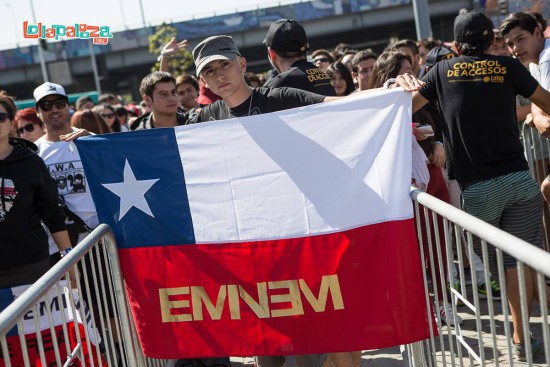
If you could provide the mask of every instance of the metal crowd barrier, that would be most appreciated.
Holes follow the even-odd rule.
[[[435,320],[430,339],[405,346],[405,365],[415,366],[513,365],[510,316],[506,299],[506,289],[502,253],[506,252],[518,259],[524,335],[531,333],[541,342],[543,352],[532,357],[527,345],[527,364],[531,366],[550,365],[550,335],[545,276],[550,278],[550,254],[461,211],[419,190],[411,190],[411,196],[415,203],[416,219],[423,217],[426,224],[421,229],[421,221],[417,220],[422,264],[430,263],[430,272],[424,272],[426,311],[429,315],[440,307],[451,308],[464,319],[464,323],[453,327],[444,325],[439,315]],[[142,355],[124,290],[115,241],[107,225],[101,225],[0,314],[0,343],[2,356],[18,357],[23,361],[14,363],[7,357],[2,360],[6,366],[25,366],[46,365],[69,366],[74,360],[85,366],[173,366],[175,361],[150,359]],[[467,285],[464,267],[473,256],[472,246],[461,246],[472,241],[473,236],[481,237],[481,257],[485,265],[484,282],[490,284],[489,270],[497,281],[502,291],[502,301],[493,300],[489,292],[487,300],[481,299],[474,286]],[[526,266],[537,271],[538,301],[528,323],[525,279],[522,274]],[[443,287],[443,295],[439,295],[435,284],[438,277],[444,285],[454,282],[452,272],[445,273],[442,268],[436,273],[434,264],[445,264],[450,268],[457,266],[460,289]],[[497,262],[491,266],[488,254],[490,243],[496,247]],[[56,327],[51,325],[57,307],[66,310],[59,313],[62,322]],[[24,335],[14,336],[14,329],[32,334],[32,344]],[[423,249],[422,229],[427,233],[427,253]],[[69,320],[80,320],[92,327],[79,326]],[[472,270],[472,284],[477,284],[477,274]],[[76,271],[80,273],[76,278],[67,274]],[[77,343],[62,343],[72,337]],[[38,313],[47,319],[39,323]],[[51,299],[52,291],[58,302]],[[441,249],[447,249],[443,257]],[[29,321],[33,329],[29,332]]]
[[[58,262],[43,276],[12,302],[0,315],[0,336],[1,354],[0,365],[11,366],[121,366],[145,366],[143,355],[131,329],[132,325],[127,306],[121,275],[116,244],[108,226],[102,224],[68,254]]]
[[[550,172],[549,169],[550,159],[550,140],[545,137],[541,136],[537,129],[527,124],[523,124],[522,132],[525,155],[529,165],[529,169],[536,182],[541,183],[547,176]],[[545,249],[550,252],[550,208],[547,202],[545,205],[544,213],[545,239]]]
[[[439,309],[441,299],[445,308],[449,307],[464,320],[462,325],[449,326],[444,324],[436,311],[436,326],[437,334],[432,332],[430,339],[408,346],[406,356],[408,366],[467,366],[477,365],[506,366],[516,364],[512,352],[512,330],[502,252],[508,253],[518,260],[518,274],[521,305],[521,315],[524,336],[530,333],[540,342],[542,351],[531,357],[531,343],[525,343],[527,366],[550,365],[550,340],[547,279],[550,275],[550,254],[462,211],[434,197],[415,189],[410,192],[415,204],[417,231],[421,252],[422,264],[430,264],[431,271],[424,271],[426,309],[429,314]],[[472,243],[473,235],[481,239],[481,259],[483,263],[485,284],[490,284],[490,272],[499,285],[502,297],[500,301],[494,300],[490,291],[486,299],[482,299],[477,291],[477,277],[474,263],[467,260],[473,258],[473,246],[467,245]],[[527,266],[536,271],[538,296],[533,301],[534,308],[529,319],[524,271]],[[435,284],[437,279],[447,285],[455,283],[452,270],[456,265],[459,288],[443,287],[444,295],[439,295]],[[490,246],[496,247],[496,264],[490,262],[488,253]],[[465,268],[470,265],[472,285],[467,285]],[[446,275],[441,265],[437,274],[434,265],[445,263],[450,270]],[[421,216],[424,220],[427,236],[422,237]],[[423,250],[423,240],[428,240],[427,253]],[[446,256],[442,256],[442,249],[446,250]]]

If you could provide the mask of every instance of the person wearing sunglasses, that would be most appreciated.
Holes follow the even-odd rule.
[[[104,104],[96,107],[94,111],[100,114],[103,119],[107,124],[113,132],[122,132],[129,131],[127,127],[121,124],[116,113],[116,109],[112,106],[108,104]]]
[[[82,219],[89,228],[95,228],[98,224],[98,220],[95,207],[85,179],[85,175],[78,151],[74,143],[60,140],[64,136],[77,134],[85,130],[71,127],[68,100],[63,86],[53,83],[47,82],[35,88],[34,93],[37,115],[44,124],[46,133],[35,142],[39,149],[38,155],[44,160],[50,171],[51,176],[56,180],[61,177],[75,177],[78,173],[84,178],[82,186],[65,188],[58,187],[58,192],[63,197],[68,208]],[[83,228],[80,241],[88,234]]]
[[[0,288],[4,288],[32,284],[50,268],[49,246],[46,234],[41,222],[47,226],[59,251],[67,251],[71,245],[65,222],[65,212],[59,204],[59,200],[54,182],[51,178],[49,172],[42,159],[35,154],[37,147],[30,141],[9,136],[10,126],[15,117],[16,108],[12,98],[0,95],[0,235],[2,246],[0,246]]]
[[[313,50],[312,56],[313,64],[316,66],[324,72],[326,72],[329,66],[335,61],[334,57],[330,54],[330,52],[324,49],[318,49],[314,51]]]
[[[15,117],[15,121],[19,137],[23,138],[32,142],[34,142],[38,139],[43,136],[45,132],[43,123],[39,119],[35,108],[26,108],[17,112]]]

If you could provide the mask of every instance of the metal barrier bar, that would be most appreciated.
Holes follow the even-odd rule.
[[[131,351],[127,356],[129,366],[144,366],[143,360],[138,361],[136,353],[142,349],[136,348],[132,336],[131,325],[131,318],[128,311],[126,297],[122,278],[122,274],[115,240],[111,231],[105,234],[104,240],[108,251],[112,273],[116,302],[119,308],[118,311],[121,315],[121,321],[122,337],[125,345],[130,346],[134,346]]]
[[[420,353],[421,355],[411,356],[411,360],[420,360],[426,354],[428,364],[447,365],[464,364],[462,350],[466,352],[471,365],[477,363],[483,366],[489,363],[497,366],[508,363],[498,359],[506,355],[510,365],[514,363],[512,335],[509,322],[507,283],[509,278],[514,272],[505,271],[503,256],[504,251],[518,260],[519,298],[520,305],[518,318],[521,323],[525,339],[524,350],[527,365],[534,365],[529,334],[530,330],[541,330],[543,339],[540,349],[545,349],[547,365],[550,360],[550,338],[547,291],[544,276],[550,276],[550,254],[419,190],[411,190],[411,196],[415,202],[415,207],[419,244],[423,266],[429,261],[433,291],[424,277],[427,303],[427,312],[431,312],[428,294],[432,293],[436,311],[441,305],[448,313],[453,311],[454,325],[444,325],[437,311],[437,324],[439,337],[433,336],[422,344],[423,350],[411,349],[411,353]],[[531,306],[527,299],[534,286],[537,286],[541,322],[529,322],[531,317],[535,320],[536,314],[529,314]],[[480,239],[480,253],[483,264],[483,274],[478,275],[474,265],[474,235]],[[462,247],[464,242],[472,277],[471,296],[465,281],[464,266],[468,264],[464,261]],[[494,276],[501,290],[500,310],[496,310],[496,301],[489,286]],[[462,327],[455,316],[460,302],[469,307],[461,313],[466,319]],[[442,287],[444,293],[448,293],[449,303],[445,294],[442,298],[437,289],[436,276],[441,280],[446,279],[448,286]],[[502,325],[507,342],[497,341],[497,323]],[[445,260],[448,265],[448,274],[443,274],[443,266],[439,266],[440,272],[436,275],[434,261],[441,265]],[[487,300],[481,300],[477,285],[484,283]],[[425,255],[423,247],[422,229],[426,233],[429,251]],[[424,208],[425,229],[420,226],[420,204]],[[455,262],[459,265],[458,280],[452,275]],[[489,247],[494,246],[495,257],[490,264]],[[537,284],[532,283],[532,271],[536,271]],[[453,245],[456,245],[457,260],[453,260]],[[497,271],[491,276],[491,268],[494,264]],[[438,235],[442,231],[446,232],[443,238]],[[444,248],[447,258],[442,258]],[[528,278],[523,274],[528,269]],[[471,342],[475,334],[476,343]],[[427,220],[431,214],[432,222]],[[453,287],[458,283],[458,289]],[[448,338],[441,338],[446,334]]]
[[[26,367],[34,365],[39,361],[43,365],[55,364],[69,366],[75,358],[79,358],[83,366],[145,366],[144,358],[137,358],[139,346],[134,340],[131,334],[131,320],[129,316],[116,248],[113,237],[108,226],[103,224],[97,228],[37,281],[11,303],[0,315],[0,342],[6,367],[13,365],[6,335],[13,327],[17,326],[21,355],[16,355]],[[26,337],[30,331],[28,325],[22,321],[26,314],[33,316],[36,341],[28,347]],[[69,272],[77,273],[77,265],[82,269],[80,276],[68,278]],[[58,335],[65,340],[62,358]],[[53,349],[47,357],[45,343],[48,343],[48,350]],[[29,359],[31,348],[33,352],[33,360]],[[56,321],[51,317],[56,311]],[[63,278],[66,283],[60,285]],[[43,339],[42,335],[47,335],[47,339]]]
[[[540,134],[536,128],[523,123],[522,131],[524,150],[531,174],[537,183],[541,183],[550,172],[549,170],[550,156],[550,140]],[[544,229],[545,249],[550,252],[550,208],[549,204],[545,203],[544,216]]]
[[[430,276],[434,290],[434,309],[437,314],[436,325],[440,335],[405,347],[408,366],[464,366],[468,358],[471,366],[476,362],[483,366],[490,361],[499,367],[496,321],[501,322],[491,292],[487,293],[488,319],[480,311],[481,300],[476,289],[478,277],[471,260],[470,265],[472,277],[472,297],[468,293],[464,269],[466,264],[463,255],[472,259],[474,252],[472,241],[473,235],[481,238],[482,259],[486,268],[482,279],[486,285],[490,283],[488,246],[496,247],[496,265],[502,296],[501,304],[509,359],[513,363],[511,339],[512,335],[508,321],[506,277],[502,253],[509,253],[520,261],[518,274],[521,296],[521,316],[524,321],[529,318],[524,272],[525,265],[537,271],[537,275],[543,342],[548,362],[550,358],[550,334],[548,318],[548,301],[544,276],[550,277],[550,254],[418,190],[412,190],[411,195],[416,203],[424,206],[422,211],[415,205],[416,218],[424,217],[428,251],[424,251],[422,235],[419,235],[422,266],[429,264],[431,269]],[[5,356],[9,352],[5,336],[17,323],[25,365],[30,367],[21,319],[31,309],[34,315],[39,314],[35,304],[43,297],[47,298],[45,308],[52,326],[50,300],[47,290],[54,289],[59,300],[63,298],[59,280],[67,276],[68,271],[82,264],[83,273],[81,278],[70,280],[76,283],[80,306],[76,305],[72,290],[67,291],[74,321],[81,319],[85,325],[88,317],[84,303],[93,291],[105,301],[97,304],[98,315],[94,314],[95,306],[91,305],[89,318],[93,323],[100,322],[100,330],[83,328],[82,339],[78,327],[73,331],[81,342],[72,349],[66,344],[68,360],[62,361],[58,350],[55,357],[56,363],[68,365],[73,358],[84,358],[84,347],[97,353],[105,354],[107,365],[142,366],[165,366],[169,361],[143,357],[132,319],[129,312],[115,240],[107,225],[101,225],[39,280],[0,314],[0,345]],[[477,345],[472,345],[459,322],[458,311],[459,302],[463,302],[468,308],[468,316],[475,318],[475,337]],[[440,307],[453,312],[454,328],[445,324],[439,313]],[[455,266],[452,245],[456,245],[459,288],[455,289],[451,268]],[[427,312],[433,312],[428,282],[428,274],[424,273],[426,306]],[[99,333],[106,349],[101,352],[98,344],[91,343],[91,339],[97,340]],[[68,339],[67,321],[62,311],[63,336]],[[531,345],[526,343],[527,364],[533,365],[530,350]],[[39,342],[38,348],[41,361],[45,363],[43,342]],[[523,333],[528,337],[530,328],[528,322],[523,322]],[[442,286],[441,295],[436,285],[438,279]],[[35,330],[40,341],[40,327],[36,325]],[[421,225],[417,220],[417,232],[421,232]],[[100,366],[106,365],[101,358],[97,361]],[[120,364],[117,357],[117,348],[120,348]],[[55,340],[54,348],[60,348]],[[102,264],[101,258],[109,260]],[[447,273],[444,266],[435,266],[447,264]],[[11,363],[6,359],[6,367]]]
[[[471,233],[490,243],[497,248],[511,255],[520,261],[546,276],[550,277],[550,254],[516,237],[470,215],[438,199],[419,190],[415,189],[411,191],[411,196],[414,200],[433,211],[463,228],[467,229]],[[517,246],[521,246],[521,250],[518,250]]]

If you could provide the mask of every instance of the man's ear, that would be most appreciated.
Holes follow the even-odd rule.
[[[152,103],[152,98],[146,95],[143,95],[142,97],[143,99],[147,104],[149,107]]]
[[[541,28],[542,27],[536,27],[534,31],[534,35],[537,40],[541,40],[539,39],[544,38],[543,32]]]
[[[270,59],[270,60],[275,61],[277,59],[277,55],[274,50],[273,50],[269,47],[267,48],[268,52],[268,55]]]
[[[243,76],[246,72],[247,62],[245,58],[240,56],[239,61]]]

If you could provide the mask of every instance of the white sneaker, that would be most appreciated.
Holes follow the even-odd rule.
[[[445,309],[444,305],[440,305],[439,312],[441,322],[444,324],[452,326],[456,326],[455,321],[459,324],[457,325],[461,325],[463,324],[463,320],[462,319],[459,315],[455,315],[453,310],[452,305],[449,304],[447,309]]]

